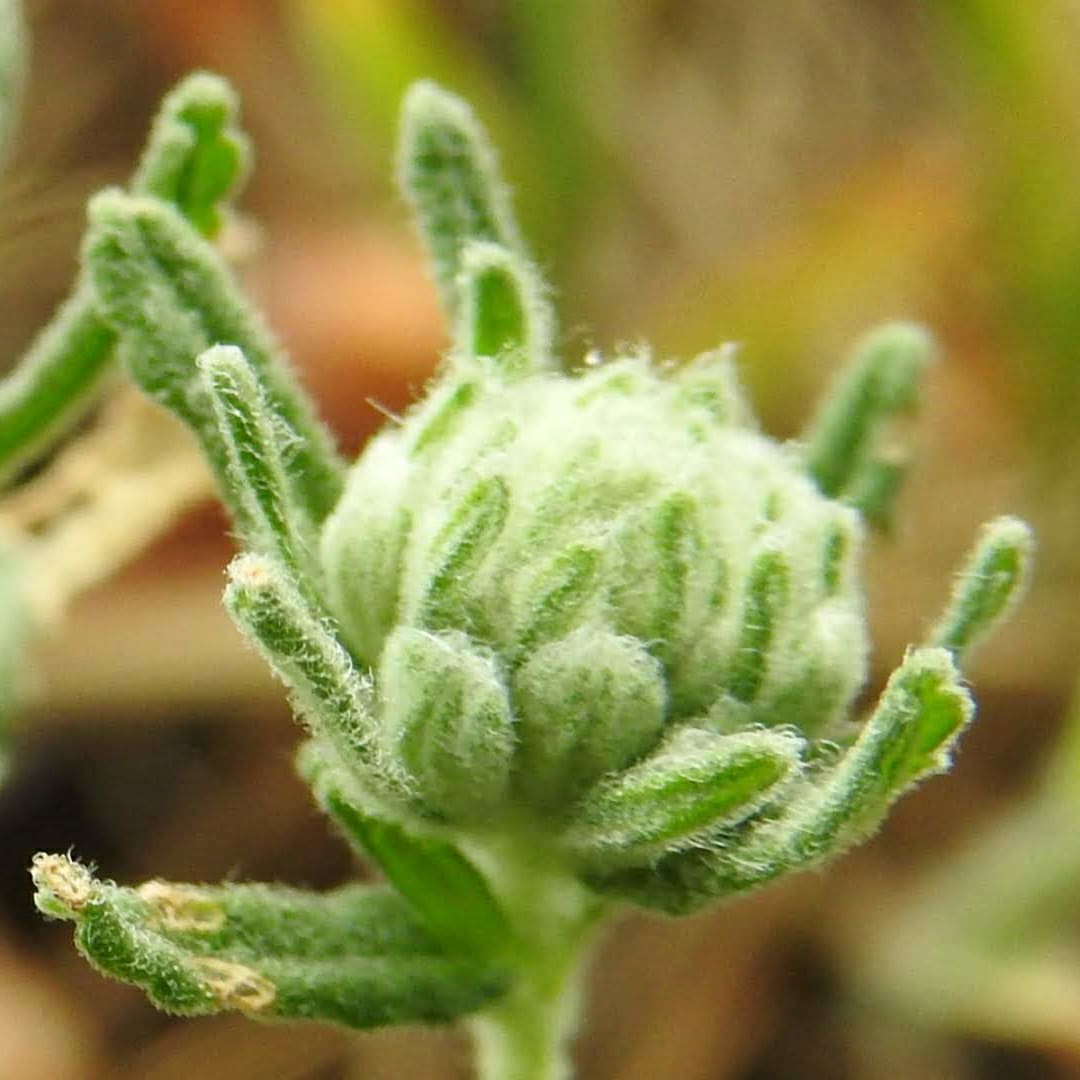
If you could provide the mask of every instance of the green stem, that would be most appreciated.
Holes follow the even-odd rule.
[[[496,1005],[475,1015],[470,1024],[475,1046],[480,1080],[568,1080],[572,1075],[570,1047],[580,1016],[581,978],[592,930],[606,909],[572,877],[542,843],[516,833],[493,841],[487,837],[469,853],[483,867],[515,930],[511,959],[515,971],[513,988]]]

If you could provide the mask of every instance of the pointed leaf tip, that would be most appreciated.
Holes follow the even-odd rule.
[[[1029,576],[1034,545],[1034,536],[1029,526],[1017,517],[1003,516],[986,524],[956,579],[946,610],[929,637],[930,643],[946,649],[958,659],[985,638],[1008,613],[1022,592]]]
[[[501,179],[496,152],[471,108],[461,99],[426,80],[413,86],[404,99],[398,158],[398,178],[401,189],[412,206],[419,229],[432,258],[436,279],[448,312],[456,318],[462,303],[458,281],[465,245],[470,241],[490,241],[518,253],[524,249],[511,208],[509,194]]]

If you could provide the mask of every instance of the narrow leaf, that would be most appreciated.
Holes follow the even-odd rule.
[[[817,782],[820,794],[784,843],[803,862],[823,854],[840,840],[845,846],[878,826],[890,804],[920,780],[949,768],[951,746],[974,714],[974,704],[947,652],[939,649],[925,648],[912,651],[890,678],[878,704],[857,740],[832,770]]]
[[[220,439],[229,459],[230,503],[243,509],[238,518],[245,545],[258,552],[277,556],[297,577],[312,582],[319,580],[312,556],[316,540],[315,531],[305,509],[296,497],[294,479],[288,475],[287,462],[296,451],[296,438],[270,408],[262,388],[244,354],[234,346],[214,346],[197,359],[197,368],[203,375]]]
[[[235,558],[229,568],[229,582],[224,599],[226,608],[242,632],[254,643],[276,674],[289,687],[295,707],[314,735],[326,744],[360,784],[383,791],[393,780],[374,760],[375,723],[371,682],[358,668],[332,629],[332,625],[310,597],[304,596],[283,566],[267,556],[247,554]]]
[[[725,736],[689,726],[677,729],[661,748],[641,763],[601,784],[580,803],[564,843],[590,867],[649,864],[668,852],[701,845],[750,816],[776,797],[781,784],[798,771],[802,741],[797,737],[781,732],[754,731]]]
[[[70,295],[13,370],[0,384],[0,480],[8,479],[64,433],[89,409],[113,358],[117,335],[95,312],[95,296],[83,271]],[[173,201],[195,226],[212,235],[220,224],[222,202],[233,195],[241,179],[247,154],[245,138],[236,125],[236,101],[226,82],[205,73],[186,78],[165,98],[132,184],[133,191]],[[19,5],[7,4],[2,11],[12,14]]]
[[[245,178],[250,159],[250,145],[236,123],[239,110],[236,96],[225,79],[204,71],[188,75],[164,98],[131,185],[133,193],[155,196],[174,205],[192,225],[207,237],[215,237],[223,223],[223,210]]]
[[[711,850],[675,852],[652,864],[592,875],[591,882],[597,890],[673,914],[685,914],[725,896],[758,887],[785,873],[806,868],[842,851],[876,829],[894,801],[921,780],[949,768],[951,746],[973,715],[974,707],[948,652],[935,647],[913,650],[890,679],[875,710],[857,740],[838,761],[794,791],[784,812],[749,825],[746,832]]]
[[[123,336],[127,366],[133,378],[146,392],[177,413],[195,431],[228,491],[228,460],[218,436],[217,425],[194,361],[213,344],[233,344],[243,349],[271,408],[296,438],[296,449],[288,462],[288,471],[313,520],[319,523],[336,503],[343,481],[343,466],[326,431],[264,325],[246,303],[217,253],[172,208],[156,200],[107,191],[92,199],[84,257],[102,316]]]
[[[453,843],[431,836],[418,834],[388,820],[376,818],[360,810],[349,797],[334,768],[310,745],[304,749],[302,773],[312,787],[321,806],[340,826],[348,840],[379,867],[396,890],[408,901],[420,922],[433,937],[451,949],[459,949],[473,955],[492,955],[500,951],[509,936],[509,922],[483,876]]]
[[[1024,522],[1012,517],[1001,517],[985,525],[975,546],[958,575],[946,610],[929,637],[930,644],[948,649],[957,660],[984,638],[1005,615],[1025,586],[1030,569],[1033,541],[1031,530]]]
[[[555,368],[552,354],[553,314],[544,294],[544,287],[535,268],[522,256],[500,245],[482,241],[471,241],[464,248],[458,286],[461,305],[455,336],[455,352],[462,357],[485,357],[494,360],[503,374],[511,379]]]
[[[152,881],[132,890],[95,879],[87,869],[64,856],[38,854],[32,868],[38,908],[48,916],[74,921],[77,947],[100,972],[142,988],[156,1006],[170,1012],[199,1016],[234,1009],[259,1018],[315,1019],[364,1028],[394,1023],[445,1022],[475,1009],[503,992],[507,980],[501,971],[444,950],[425,930],[403,899],[384,889],[352,886],[321,896],[287,888],[256,885],[194,886]]]
[[[465,247],[468,241],[489,241],[515,253],[523,250],[510,205],[509,195],[500,178],[495,153],[473,112],[464,101],[427,81],[415,84],[404,100],[398,163],[399,182],[414,211],[420,231],[431,256],[437,281],[447,310],[456,319],[461,303],[458,286]]]
[[[919,379],[932,358],[934,345],[926,331],[912,324],[898,323],[885,325],[867,336],[860,344],[848,366],[826,398],[804,438],[806,468],[824,494],[850,502],[872,521],[879,522],[887,517],[889,505],[899,483],[906,448],[894,438],[890,444],[890,424],[901,413],[911,410],[917,402]]]

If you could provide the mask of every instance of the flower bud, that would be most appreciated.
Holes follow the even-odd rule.
[[[486,801],[503,781],[504,754],[513,756],[515,781],[505,797],[549,810],[650,754],[673,726],[689,721],[716,727],[709,715],[726,701],[740,704],[740,727],[790,725],[816,735],[849,705],[863,678],[866,648],[860,594],[851,568],[862,534],[855,512],[820,494],[789,450],[768,440],[746,423],[725,355],[715,354],[695,364],[690,378],[660,372],[639,355],[559,376],[543,370],[510,381],[485,358],[453,357],[426,400],[377,438],[352,470],[344,496],[324,528],[321,557],[331,607],[352,650],[376,670],[385,736],[420,756],[408,767],[426,800],[452,816],[466,811],[449,789]],[[450,717],[471,665],[481,664],[491,701],[506,701],[490,740],[465,732],[476,720]],[[464,765],[464,743],[499,757],[498,767]]]

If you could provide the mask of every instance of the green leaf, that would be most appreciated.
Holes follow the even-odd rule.
[[[274,413],[295,438],[295,449],[287,463],[289,475],[312,520],[319,523],[330,512],[341,492],[344,468],[331,439],[263,323],[249,307],[218,255],[174,209],[154,199],[134,197],[108,190],[91,200],[89,229],[84,248],[84,258],[101,314],[123,338],[125,360],[132,377],[147,393],[181,416],[199,438],[228,495],[228,455],[222,445],[216,421],[196,366],[196,358],[214,343],[241,347]]]
[[[305,508],[296,496],[294,480],[288,473],[287,461],[295,451],[296,438],[271,410],[262,388],[242,351],[232,346],[215,346],[198,357],[197,367],[203,376],[221,441],[228,457],[227,477],[230,483],[230,502],[241,510],[236,514],[244,544],[258,552],[277,556],[300,580],[318,583],[318,573],[313,554],[317,536]]]
[[[946,611],[929,636],[929,643],[949,650],[957,660],[982,639],[1005,615],[1025,586],[1029,573],[1034,540],[1030,528],[1021,520],[1011,517],[1001,517],[985,525],[975,546],[958,575]]]
[[[592,874],[591,883],[599,891],[673,914],[686,914],[720,898],[763,885],[781,875],[804,869],[840,852],[876,829],[894,801],[925,777],[947,770],[952,746],[974,713],[974,706],[946,649],[923,648],[911,651],[889,681],[874,712],[854,744],[841,757],[792,791],[782,813],[768,815],[711,849],[676,852],[649,865]]]
[[[250,160],[250,146],[245,134],[235,125],[239,109],[235,94],[224,79],[207,72],[197,72],[188,76],[165,97],[152,127],[148,143],[132,181],[131,188],[134,193],[152,195],[172,204],[205,236],[214,237],[221,228],[224,207],[245,179]]]
[[[934,343],[925,330],[912,324],[892,323],[873,331],[858,346],[850,363],[828,395],[804,437],[806,469],[824,494],[850,502],[873,523],[886,522],[890,505],[898,487],[906,448],[889,429],[898,414],[912,410],[917,402],[920,378],[933,357]]]
[[[490,242],[470,241],[464,249],[458,287],[461,302],[454,343],[455,353],[463,358],[484,357],[494,360],[502,373],[510,379],[553,369],[556,365],[552,353],[554,315],[544,295],[544,286],[536,270],[522,255]]]
[[[466,102],[425,80],[412,86],[403,104],[398,166],[399,184],[410,203],[434,265],[435,274],[446,309],[455,318],[460,308],[459,280],[466,243],[486,240],[517,254],[524,251],[511,210],[509,195],[501,180],[495,153],[480,123]]]
[[[90,408],[113,358],[116,335],[95,310],[95,295],[83,271],[72,292],[11,373],[0,382],[0,479],[10,479],[20,468],[45,451]],[[236,103],[232,91],[222,79],[203,73],[185,79],[168,95],[156,120],[140,165],[131,184],[134,191],[176,201],[178,209],[209,234],[217,230],[222,202],[234,194],[244,171],[246,140],[236,126]],[[4,6],[10,17],[18,5]]]
[[[337,822],[350,842],[377,864],[397,891],[408,901],[420,922],[435,939],[452,949],[479,956],[492,956],[500,953],[510,935],[508,920],[480,871],[452,843],[429,835],[421,835],[385,819],[377,818],[360,810],[349,797],[334,768],[312,743],[303,749],[301,772],[324,810]]]
[[[470,1012],[500,995],[507,986],[507,975],[492,965],[446,951],[424,928],[404,900],[387,889],[351,886],[321,896],[279,886],[251,885],[197,886],[151,881],[133,890],[98,880],[86,868],[64,856],[38,854],[32,868],[38,908],[47,916],[74,921],[76,946],[100,972],[142,988],[156,1006],[170,1012],[199,1016],[234,1009],[258,1018],[314,1019],[363,1028],[395,1023],[444,1022]]]
[[[289,687],[295,708],[315,736],[328,747],[356,782],[369,790],[381,793],[394,790],[398,781],[376,757],[375,738],[374,692],[370,679],[360,671],[335,634],[331,621],[292,579],[285,567],[268,556],[245,554],[234,559],[229,568],[229,581],[224,598],[225,606],[242,632],[252,641],[280,679]]]
[[[940,648],[913,649],[890,678],[875,709],[859,737],[831,771],[817,780],[817,793],[803,805],[789,832],[783,823],[774,836],[762,841],[763,853],[774,840],[780,843],[779,854],[799,866],[820,856],[839,844],[846,847],[878,826],[891,803],[924,777],[948,770],[951,746],[974,714],[974,705],[948,653]]]

